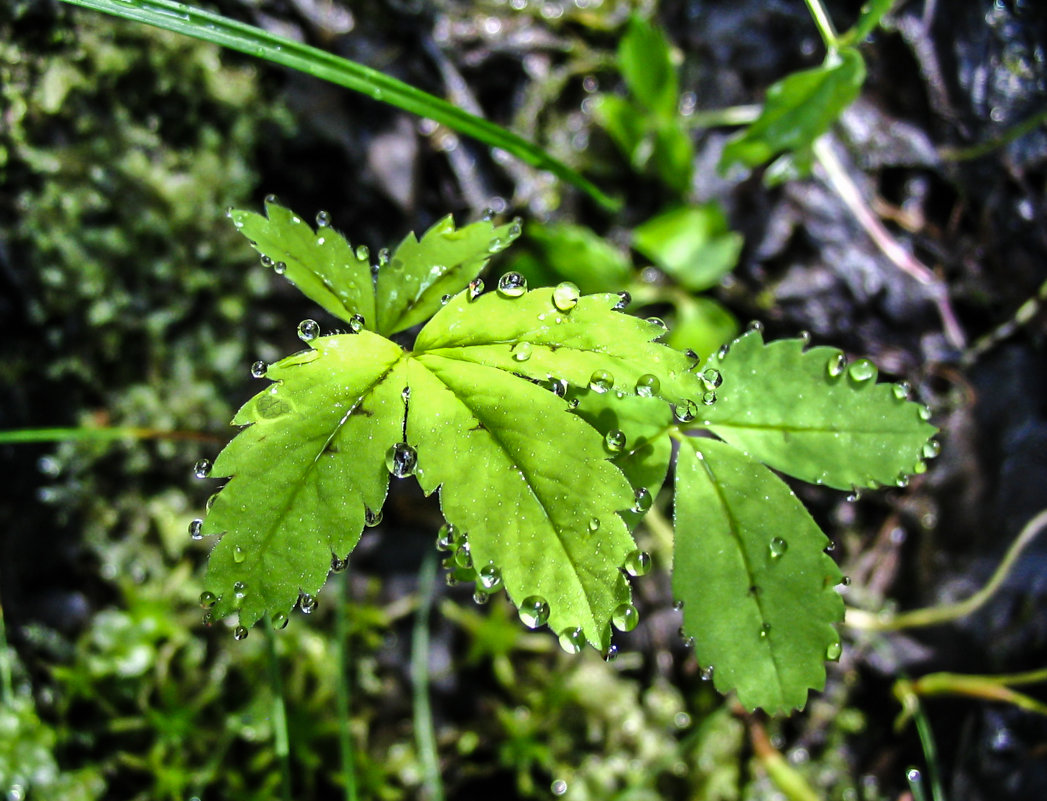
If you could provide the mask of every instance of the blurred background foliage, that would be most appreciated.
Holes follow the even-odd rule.
[[[1047,11],[1028,1],[900,2],[862,52],[869,76],[856,103],[843,112],[828,146],[894,241],[933,268],[938,285],[919,284],[884,257],[812,156],[777,187],[764,170],[718,169],[729,141],[775,81],[822,63],[821,41],[801,0],[576,1],[220,0],[207,7],[376,67],[527,135],[625,201],[615,216],[564,185],[442,128],[309,78],[184,38],[41,0],[10,0],[0,12],[0,428],[131,426],[163,435],[0,447],[0,587],[7,641],[0,658],[0,786],[10,799],[270,799],[281,793],[268,639],[260,630],[235,643],[227,626],[204,627],[197,601],[206,546],[185,533],[207,498],[191,466],[221,448],[234,410],[254,392],[248,365],[294,351],[296,321],[317,311],[255,262],[223,214],[228,205],[258,207],[270,191],[297,210],[330,210],[335,224],[374,252],[452,211],[460,222],[494,211],[525,216],[525,237],[491,269],[524,271],[533,285],[572,279],[586,292],[629,290],[634,312],[665,317],[673,346],[707,354],[757,316],[778,337],[809,330],[815,339],[874,357],[886,375],[910,381],[945,429],[943,459],[910,486],[849,503],[819,488],[797,488],[836,541],[851,603],[870,609],[932,605],[967,595],[988,576],[1010,539],[1043,503],[1047,422],[1043,313],[1036,305],[1011,336],[976,353],[944,332],[934,295],[943,287],[971,343],[1005,323],[1047,280],[1047,136],[1041,124],[1011,139],[1006,134],[1047,104]],[[607,799],[896,799],[907,790],[905,770],[928,759],[913,727],[893,731],[892,681],[934,670],[997,672],[1041,668],[1047,659],[1047,544],[1033,545],[991,605],[955,626],[882,636],[848,630],[844,656],[804,713],[778,722],[744,715],[710,689],[679,636],[669,593],[665,518],[654,515],[638,534],[662,568],[635,586],[642,619],[613,662],[561,654],[550,636],[525,630],[501,599],[477,607],[466,588],[440,585],[428,659],[440,766],[448,797]],[[338,682],[349,688],[356,792],[364,799],[424,798],[428,792],[412,718],[409,662],[419,563],[440,522],[437,508],[397,486],[380,525],[367,533],[350,569],[329,584],[312,618],[297,617],[274,638],[286,706],[295,799],[341,797],[347,780],[339,759]],[[1044,720],[1007,705],[949,698],[927,703],[939,748],[934,760],[951,799],[1044,797]],[[337,615],[347,622],[350,671],[338,675]],[[858,18],[860,2],[827,4],[841,31]],[[1000,140],[976,159],[956,158],[967,148]]]

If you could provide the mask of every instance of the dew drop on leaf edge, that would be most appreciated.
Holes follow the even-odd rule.
[[[499,589],[502,583],[501,571],[493,564],[489,563],[481,568],[478,572],[478,580],[483,589],[488,592],[493,592]]]
[[[202,519],[193,519],[188,526],[188,531],[192,539],[199,540],[203,538],[202,529],[203,523]]]
[[[366,322],[364,317],[359,314],[353,314],[349,321],[350,332],[355,334],[360,332],[365,326]]]
[[[254,362],[251,368],[251,376],[258,379],[264,378],[268,369],[268,365],[263,360],[259,360]]]
[[[500,295],[507,298],[516,298],[521,296],[527,292],[527,282],[523,275],[515,271],[511,271],[502,275],[497,284],[497,290]]]
[[[866,358],[859,358],[850,364],[848,368],[848,375],[850,379],[856,383],[863,384],[873,380],[877,377],[877,369],[874,363],[870,360]]]
[[[249,632],[247,628],[241,625],[239,625],[234,628],[233,635],[234,639],[238,641],[242,641],[248,636]]]
[[[635,629],[639,621],[639,614],[635,607],[629,603],[623,603],[617,607],[612,614],[612,623],[616,629],[622,632],[629,632]]]
[[[645,575],[650,571],[651,563],[651,558],[649,554],[643,551],[636,549],[627,555],[624,565],[625,572],[634,577],[640,577]]]
[[[557,309],[564,312],[568,312],[576,306],[580,297],[580,290],[574,283],[566,281],[557,285],[553,291],[553,303]]]
[[[837,661],[842,654],[842,645],[839,641],[829,644],[826,650],[826,659],[829,661]]]
[[[836,378],[843,374],[847,365],[846,357],[841,353],[837,353],[830,357],[826,367],[828,375],[833,378]]]
[[[388,449],[386,455],[386,466],[391,475],[397,478],[404,478],[414,474],[417,464],[417,452],[412,446],[404,442],[398,442]]]
[[[527,597],[521,602],[518,612],[520,618],[523,623],[531,629],[535,629],[546,624],[548,620],[550,612],[549,606],[545,599],[540,596],[533,595]]]
[[[681,403],[673,405],[673,413],[677,422],[686,424],[692,422],[698,414],[698,405],[692,400],[688,399],[684,399]]]
[[[626,435],[620,430],[615,429],[608,431],[604,438],[605,448],[611,453],[619,453],[624,449],[626,442]]]
[[[605,393],[613,387],[614,381],[613,374],[606,370],[600,369],[593,372],[589,381],[589,388],[596,393],[601,394]]]
[[[584,634],[581,628],[575,627],[566,629],[559,634],[558,639],[561,649],[570,654],[575,654],[580,653],[586,642]]]
[[[199,459],[194,466],[194,475],[198,478],[203,479],[208,477],[212,468],[212,463],[207,459]]]
[[[485,286],[484,282],[481,278],[476,278],[469,283],[468,288],[468,297],[469,301],[474,301],[483,293]]]
[[[217,596],[213,593],[209,591],[203,591],[199,597],[199,605],[204,609],[211,609],[217,602]]]
[[[314,612],[318,605],[317,599],[312,595],[305,593],[301,593],[298,602],[300,610],[306,614],[310,614]]]
[[[648,489],[644,487],[640,487],[635,491],[634,498],[634,502],[631,511],[640,514],[646,514],[650,509],[653,503],[653,497]]]
[[[309,319],[305,319],[298,325],[298,336],[300,340],[307,343],[316,339],[319,334],[319,325],[315,320]]]
[[[289,617],[286,613],[281,611],[273,614],[271,618],[271,625],[274,630],[281,630],[286,628],[289,622]]]

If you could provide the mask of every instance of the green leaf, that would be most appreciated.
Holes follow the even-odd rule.
[[[633,234],[633,247],[686,288],[694,292],[701,292],[717,284],[721,277],[735,267],[743,242],[741,235],[729,230],[726,217],[718,203],[712,202],[703,205],[678,207],[662,213],[635,228]]]
[[[623,98],[613,95],[605,94],[597,97],[593,107],[594,116],[628,160],[633,169],[643,169],[651,155],[650,148],[640,148],[648,137],[649,127],[646,115],[631,102]]]
[[[859,18],[852,29],[838,37],[838,45],[843,46],[857,45],[866,39],[880,23],[882,19],[891,9],[898,0],[870,0],[862,6]]]
[[[654,168],[659,178],[670,188],[679,194],[683,194],[690,190],[693,174],[694,151],[689,133],[680,123],[678,119],[664,121],[654,128],[654,147],[652,158]]]
[[[484,220],[457,229],[449,214],[434,225],[418,240],[413,233],[407,235],[391,256],[387,264],[380,266],[376,284],[378,318],[377,331],[390,335],[429,319],[440,308],[442,296],[458,293],[484,269],[490,256],[508,247],[519,235],[521,228],[519,220],[496,228],[491,222]]]
[[[290,210],[279,205],[270,197],[265,201],[266,217],[246,210],[233,209],[228,212],[235,226],[251,243],[256,250],[275,265],[284,264],[284,276],[305,295],[336,317],[348,321],[356,314],[360,314],[369,328],[374,329],[375,319],[374,292],[368,256],[359,259],[347,239],[329,227],[314,229]]]
[[[633,96],[647,108],[664,118],[673,118],[677,115],[678,85],[676,70],[672,62],[669,43],[661,30],[639,16],[633,15],[629,21],[627,31],[619,45],[618,60],[623,77]]]
[[[211,504],[201,534],[223,534],[211,554],[205,588],[219,599],[211,614],[217,618],[238,610],[241,624],[248,627],[266,613],[289,611],[301,593],[316,594],[327,577],[333,555],[343,558],[353,549],[364,526],[367,510],[378,511],[384,502],[390,477],[385,465],[386,450],[401,438],[404,407],[400,395],[403,385],[404,353],[396,344],[366,331],[354,334],[318,338],[310,348],[268,367],[267,377],[277,382],[248,401],[235,416],[232,424],[246,427],[221,451],[210,476],[231,478]]]
[[[865,65],[859,53],[852,49],[844,49],[832,55],[819,67],[794,73],[769,87],[760,117],[747,128],[730,140],[724,149],[720,163],[721,171],[738,162],[750,168],[765,163],[779,153],[808,147],[833,124],[842,112],[858,95],[865,78]]]
[[[753,330],[734,342],[725,356],[717,354],[707,360],[706,366],[720,371],[722,378],[715,404],[704,408],[704,426],[725,440],[773,468],[806,481],[841,489],[895,485],[921,469],[921,460],[936,429],[924,420],[925,408],[907,400],[905,392],[897,385],[876,383],[876,367],[865,358],[848,365],[839,350],[820,346],[805,351],[801,339],[779,340],[765,345],[759,333]]]
[[[526,242],[538,252],[540,257],[537,261],[542,271],[529,269],[533,276],[545,278],[545,283],[556,283],[563,280],[573,281],[583,293],[610,292],[620,289],[630,280],[632,269],[628,256],[587,227],[565,223],[536,224],[527,225]],[[513,268],[518,270],[518,265],[514,263]]]
[[[722,345],[737,336],[739,326],[733,315],[718,302],[708,297],[691,297],[677,305],[677,313],[667,343],[678,350],[692,349],[699,354],[712,354]]]
[[[735,690],[741,703],[750,710],[760,707],[770,712],[787,712],[805,705],[808,690],[824,687],[826,654],[837,647],[840,639],[832,624],[843,620],[844,605],[833,588],[841,579],[840,571],[824,551],[829,542],[791,490],[769,470],[728,445],[711,439],[689,437],[682,440],[675,469],[675,539],[673,581],[674,596],[683,602],[683,633],[694,638],[699,663],[712,668],[716,688],[723,693]]]

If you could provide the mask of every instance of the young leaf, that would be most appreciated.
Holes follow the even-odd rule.
[[[841,489],[895,484],[917,470],[925,447],[936,429],[923,420],[924,408],[907,400],[898,386],[876,383],[876,368],[867,358],[848,364],[839,350],[821,346],[804,351],[801,340],[791,339],[764,344],[759,332],[752,331],[737,339],[724,357],[718,354],[707,360],[706,367],[718,370],[722,377],[715,404],[704,408],[703,425],[726,441],[773,468],[806,481]]]
[[[721,171],[737,162],[751,168],[765,163],[781,152],[801,149],[810,145],[832,125],[846,107],[857,97],[865,78],[864,60],[855,49],[843,49],[818,67],[794,73],[769,87],[761,115],[750,126],[730,140],[724,149],[720,162]]]
[[[378,272],[375,292],[378,314],[377,331],[388,336],[429,319],[440,308],[442,297],[457,293],[482,271],[491,255],[505,249],[519,236],[521,229],[519,221],[498,227],[485,220],[456,229],[452,217],[448,215],[434,225],[418,240],[413,233],[408,234],[394,252],[386,265],[382,265]]]
[[[741,235],[729,229],[726,217],[717,202],[696,206],[684,206],[666,211],[636,227],[633,233],[633,247],[690,291],[699,292],[716,285],[720,278],[735,266],[743,243]]]
[[[246,210],[230,209],[229,215],[235,226],[251,243],[253,247],[267,259],[308,297],[336,317],[348,321],[356,314],[363,316],[367,328],[375,329],[374,293],[369,258],[362,251],[360,259],[346,238],[329,227],[319,227],[316,231],[290,210],[278,205],[271,196],[265,201],[266,217]]]
[[[838,645],[839,637],[832,624],[843,620],[843,602],[833,588],[842,578],[836,565],[823,551],[829,542],[791,490],[772,472],[725,443],[706,438],[687,437],[681,442],[675,470],[675,538],[673,580],[674,596],[683,602],[683,631],[694,638],[699,663],[712,668],[715,684],[720,692],[735,690],[744,707],[786,712],[804,706],[808,690],[824,687],[827,652]]]
[[[354,334],[318,338],[310,348],[268,367],[267,377],[277,382],[248,401],[235,416],[233,424],[246,427],[221,451],[210,476],[231,478],[212,504],[200,533],[223,535],[211,554],[205,588],[218,598],[211,615],[218,618],[238,610],[241,625],[249,626],[268,612],[289,611],[301,593],[315,594],[327,578],[333,554],[343,558],[353,549],[361,533],[368,510],[378,511],[384,502],[390,476],[384,462],[387,449],[402,437],[404,353],[396,344],[366,331]]]
[[[669,44],[662,31],[641,17],[635,15],[630,18],[626,33],[619,45],[618,60],[622,74],[633,96],[647,108],[664,118],[673,118],[677,114],[678,92],[678,81],[675,68],[672,62]]]

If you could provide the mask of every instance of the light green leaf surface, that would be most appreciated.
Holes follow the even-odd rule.
[[[229,215],[237,229],[248,239],[256,250],[275,264],[286,265],[284,276],[304,294],[334,316],[347,321],[355,314],[363,315],[366,327],[373,330],[375,326],[374,292],[369,257],[359,258],[345,237],[329,227],[315,229],[290,210],[267,198],[265,205],[266,217],[246,210],[232,209]]]
[[[456,229],[453,218],[449,215],[435,224],[418,240],[413,233],[408,234],[392,254],[388,263],[380,266],[376,281],[377,331],[390,335],[427,320],[441,307],[441,297],[459,292],[482,271],[491,255],[508,247],[519,235],[521,228],[519,221],[497,227],[485,219]]]
[[[626,33],[619,44],[618,59],[621,72],[633,96],[644,106],[664,118],[672,118],[677,114],[678,92],[678,82],[675,68],[672,62],[669,44],[661,30],[635,14],[630,19]]]
[[[587,387],[595,371],[607,370],[613,378],[613,390],[637,395],[637,381],[646,375],[656,375],[660,387],[650,394],[676,404],[699,393],[699,382],[687,356],[652,340],[667,332],[657,323],[610,311],[619,301],[618,295],[602,294],[582,296],[573,308],[563,311],[554,304],[552,287],[528,291],[520,297],[508,298],[492,290],[471,301],[465,292],[452,298],[419,334],[415,349],[500,368],[537,380],[560,379],[573,386]]]
[[[675,468],[675,539],[673,580],[674,597],[683,602],[683,633],[694,637],[696,654],[701,665],[713,668],[714,683],[720,692],[736,691],[740,702],[749,710],[760,707],[770,712],[786,712],[804,706],[808,690],[824,687],[826,654],[840,642],[832,623],[843,620],[844,604],[833,588],[841,579],[840,571],[824,551],[829,542],[791,490],[767,468],[728,445],[711,439],[689,437],[682,440]]]
[[[734,338],[738,334],[739,328],[738,322],[730,312],[714,299],[703,296],[689,296],[677,304],[676,315],[667,342],[671,346],[680,350],[690,349],[703,356],[711,354],[718,350],[720,346]]]
[[[333,556],[344,557],[353,549],[364,526],[366,511],[382,509],[390,477],[385,465],[385,451],[402,436],[404,352],[392,342],[366,331],[314,340],[311,348],[270,366],[266,376],[276,382],[245,403],[232,422],[246,427],[221,451],[210,476],[231,478],[212,503],[201,533],[223,535],[211,553],[205,588],[219,598],[212,612],[217,619],[238,610],[241,625],[249,626],[267,613],[288,612],[302,592],[315,595],[327,578]]]
[[[631,277],[632,266],[627,255],[585,226],[562,223],[528,223],[526,237],[526,244],[536,251],[538,258],[531,258],[529,266],[523,270],[515,260],[511,268],[527,273],[532,286],[551,285],[567,280],[574,282],[582,293],[613,292],[627,285]]]
[[[518,605],[528,597],[539,597],[549,605],[549,627],[556,633],[581,627],[586,640],[601,650],[610,644],[610,621],[615,608],[629,601],[629,588],[619,569],[635,546],[618,512],[632,503],[632,492],[626,479],[607,459],[601,434],[569,412],[566,401],[553,393],[496,368],[469,363],[423,352],[409,363],[411,398],[407,432],[418,453],[417,477],[427,495],[439,487],[443,516],[467,535],[474,567],[493,564],[500,572],[509,596]],[[600,522],[595,532],[589,526],[593,519]]]
[[[722,276],[735,267],[743,242],[741,235],[729,229],[726,217],[718,203],[712,202],[704,205],[678,207],[664,212],[636,227],[633,232],[633,247],[686,288],[694,292],[700,292],[716,285]]]
[[[835,348],[817,347],[804,351],[801,340],[791,339],[764,344],[759,332],[749,332],[733,342],[726,356],[714,355],[705,363],[723,375],[715,404],[703,408],[703,425],[728,442],[775,469],[804,480],[840,489],[894,485],[917,470],[928,440],[937,430],[923,419],[925,408],[907,400],[897,385],[876,383],[876,368],[865,358],[846,366],[843,355]]]
[[[865,66],[861,55],[854,49],[844,49],[828,57],[825,63],[815,68],[794,73],[769,87],[760,117],[728,142],[721,157],[720,168],[724,170],[737,162],[749,168],[761,165],[780,153],[808,147],[833,124],[842,112],[858,95],[865,78]]]

